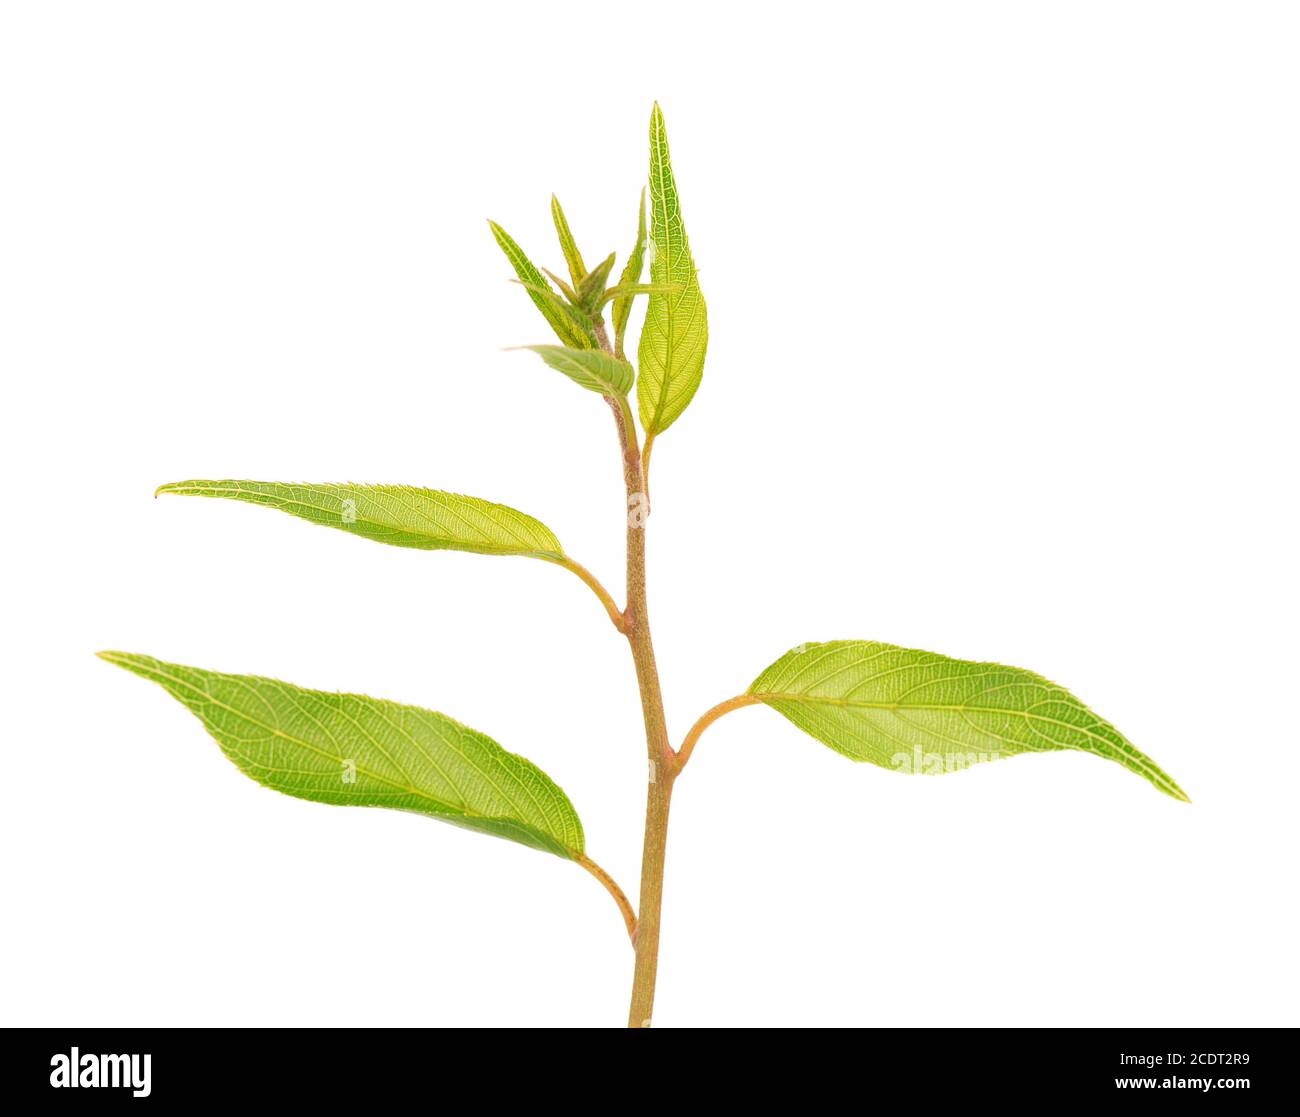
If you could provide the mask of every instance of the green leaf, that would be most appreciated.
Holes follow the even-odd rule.
[[[575,324],[572,317],[557,308],[558,299],[542,274],[532,263],[512,238],[495,222],[489,221],[493,236],[509,260],[519,280],[528,292],[533,301],[562,342],[577,348],[593,348],[597,345],[594,337]]]
[[[566,282],[549,269],[543,268],[541,270],[560,290],[568,301],[572,304],[577,304],[579,300],[576,291]]]
[[[607,280],[615,261],[615,254],[611,253],[608,257],[589,272],[579,284],[576,293],[580,304],[593,313],[601,304]]]
[[[406,809],[578,861],[584,854],[584,838],[580,820],[564,792],[534,764],[505,750],[488,737],[440,713],[361,695],[308,690],[269,678],[218,673],[119,651],[104,651],[100,657],[159,684],[197,716],[228,757],[255,782],[295,797],[330,804]]]
[[[553,533],[537,520],[510,507],[476,498],[424,488],[396,485],[298,484],[236,480],[193,480],[164,484],[156,492],[230,499],[272,507],[307,520],[392,545],[430,550],[443,549],[500,555],[522,555],[560,562],[565,554]]]
[[[527,284],[523,284],[534,296],[543,299],[554,311],[558,317],[568,322],[571,330],[576,336],[594,340],[594,329],[590,317],[574,303],[577,297],[568,286],[560,281],[550,272],[545,273],[558,284],[570,301],[566,302],[550,288],[537,288]],[[596,342],[592,340],[591,344],[595,346]]]
[[[676,293],[650,295],[639,345],[638,406],[643,427],[650,436],[664,431],[679,417],[694,396],[701,379],[707,341],[707,315],[692,260],[671,165],[663,115],[655,103],[650,125],[651,282],[657,286],[675,284],[682,288]]]
[[[1072,749],[1089,752],[1124,765],[1167,794],[1184,801],[1188,798],[1171,778],[1116,730],[1063,688],[1028,670],[988,663],[965,661],[873,641],[835,641],[802,645],[786,653],[757,678],[747,692],[778,711],[804,731],[851,759],[914,773],[937,774],[1020,753]]]
[[[615,290],[619,292],[615,298],[612,314],[612,318],[615,334],[615,351],[622,354],[624,337],[637,287],[639,283],[642,271],[647,239],[645,211],[645,188],[641,192],[638,215],[638,226],[635,244],[629,256]]]
[[[557,197],[553,193],[551,201],[551,211],[557,234],[570,274],[573,286],[576,290],[586,273],[586,269]]]
[[[522,346],[540,355],[547,365],[565,375],[583,387],[605,396],[624,397],[632,387],[634,372],[630,364],[602,351],[573,349],[552,345]]]

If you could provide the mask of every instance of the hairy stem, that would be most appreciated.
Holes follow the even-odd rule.
[[[610,399],[619,434],[627,501],[627,631],[641,696],[648,762],[648,784],[638,921],[634,938],[636,956],[629,1016],[629,1027],[646,1027],[650,1025],[656,981],[661,909],[670,799],[676,771],[676,759],[668,738],[648,615],[646,583],[645,521],[647,512],[641,456],[631,411],[625,399]]]

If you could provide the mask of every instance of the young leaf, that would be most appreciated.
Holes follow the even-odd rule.
[[[361,695],[308,690],[269,678],[217,673],[123,652],[105,650],[100,657],[159,684],[197,716],[228,757],[255,782],[292,796],[329,804],[384,807],[416,811],[459,826],[487,833],[576,861],[584,856],[584,838],[580,820],[564,792],[534,764],[506,750],[488,737],[440,713]]]
[[[607,280],[615,261],[616,255],[612,252],[607,258],[597,265],[585,276],[578,286],[576,293],[580,304],[593,314],[601,304]]]
[[[655,103],[650,126],[651,281],[655,285],[680,285],[680,291],[650,295],[639,345],[638,405],[642,424],[648,435],[656,435],[669,427],[684,411],[700,384],[707,342],[707,316],[681,215],[680,205],[672,170],[662,112]]]
[[[553,193],[551,201],[551,209],[553,220],[564,257],[571,276],[572,285],[576,289],[586,274],[586,270],[565,216],[557,197]]]
[[[540,355],[547,365],[565,375],[583,387],[605,396],[624,397],[632,387],[634,372],[629,363],[599,350],[581,350],[552,345],[534,345],[523,347]]]
[[[562,313],[545,293],[555,297],[542,273],[532,263],[512,238],[496,222],[488,221],[494,238],[509,260],[519,280],[528,291],[531,298],[562,342],[577,348],[596,348],[596,341],[589,333],[576,326],[571,317]]]
[[[641,194],[638,216],[638,229],[634,247],[628,258],[616,288],[620,292],[614,299],[612,318],[615,334],[615,351],[622,355],[624,337],[632,306],[635,289],[639,284],[643,265],[647,238],[645,214],[645,191],[643,187]]]
[[[393,545],[429,550],[446,549],[486,554],[531,556],[552,561],[564,561],[562,546],[552,532],[537,520],[510,507],[476,498],[424,488],[396,485],[296,484],[239,480],[192,480],[161,485],[157,492],[231,499],[269,506],[310,521]]]
[[[567,282],[548,269],[542,268],[541,270],[545,276],[551,280],[560,290],[571,304],[577,304],[579,300],[577,293]]]
[[[1098,717],[1069,692],[1031,671],[989,663],[965,661],[873,641],[835,641],[802,645],[784,654],[755,680],[748,693],[781,713],[798,727],[850,759],[911,772],[935,774],[1018,753],[1068,749],[1090,752],[1123,765],[1176,799],[1188,799],[1173,780],[1107,722]]]
[[[545,272],[560,287],[569,301],[561,298],[549,287],[539,288],[529,284],[522,284],[534,297],[534,301],[541,297],[558,317],[566,321],[571,334],[591,340],[591,345],[596,346],[593,324],[589,316],[576,305],[577,295],[551,272]]]

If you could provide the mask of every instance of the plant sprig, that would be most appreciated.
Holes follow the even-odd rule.
[[[315,523],[389,545],[539,559],[569,570],[591,590],[629,646],[640,690],[649,773],[638,909],[608,873],[589,857],[579,816],[561,788],[535,765],[443,713],[360,695],[313,691],[268,678],[218,673],[124,652],[99,652],[104,659],[157,683],[197,715],[228,757],[253,780],[286,794],[323,803],[407,809],[573,861],[599,881],[617,905],[635,953],[629,1026],[649,1026],[654,1000],[671,792],[706,729],[721,716],[747,706],[766,704],[813,738],[850,759],[913,774],[942,774],[1019,753],[1073,749],[1115,761],[1175,799],[1187,800],[1175,781],[1118,731],[1063,688],[1023,668],[960,660],[865,639],[799,644],[763,670],[748,689],[701,714],[675,750],[670,743],[648,617],[645,546],[650,448],[684,413],[700,387],[708,339],[707,312],[685,228],[662,113],[656,103],[650,121],[649,198],[643,189],[635,243],[616,281],[614,252],[588,268],[557,198],[550,207],[568,278],[536,266],[498,223],[489,227],[524,289],[560,342],[527,345],[548,367],[607,401],[615,421],[627,503],[625,606],[620,606],[596,576],[566,553],[552,530],[528,514],[481,498],[410,486],[196,480],[164,484],[157,492],[227,499],[264,505]],[[633,302],[648,298],[634,367],[624,351]],[[612,342],[603,315],[611,305]]]

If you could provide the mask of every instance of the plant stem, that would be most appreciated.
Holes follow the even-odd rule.
[[[648,760],[648,783],[638,920],[634,937],[635,963],[628,1026],[648,1028],[652,1014],[656,978],[667,832],[672,786],[676,771],[675,754],[669,744],[647,608],[645,531],[646,507],[641,455],[631,411],[626,399],[610,400],[618,428],[627,500],[627,631],[641,696]]]
[[[672,777],[662,773],[656,782],[649,784],[643,848],[642,876],[640,900],[641,914],[634,937],[635,961],[628,1027],[650,1027],[656,987],[661,908]]]

